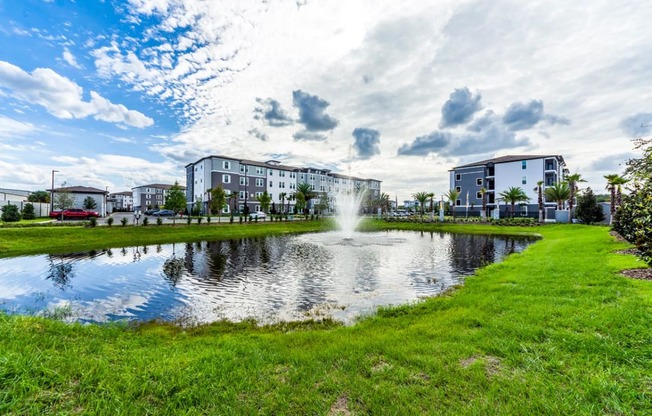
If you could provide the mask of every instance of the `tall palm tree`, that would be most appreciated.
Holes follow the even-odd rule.
[[[622,204],[622,185],[624,185],[629,182],[629,179],[627,179],[623,176],[616,176],[618,177],[614,178],[613,183],[616,187],[616,203],[619,208]]]
[[[420,206],[420,210],[421,218],[423,218],[424,211],[424,207],[429,197],[429,193],[425,192],[418,192],[412,195],[414,199],[418,201]]]
[[[556,202],[558,210],[562,210],[564,201],[568,200],[570,193],[570,189],[566,182],[561,182],[551,186],[547,187],[544,192],[545,195],[548,200],[552,200]]]
[[[315,198],[316,194],[312,189],[310,184],[303,182],[305,183],[298,184],[296,190],[297,196],[300,196],[297,194],[301,194],[303,202],[305,203],[306,210],[309,205],[309,201],[314,198]]]
[[[570,194],[568,199],[569,215],[569,220],[572,220],[573,210],[575,195],[579,188],[577,184],[581,182],[587,182],[582,178],[580,173],[575,173],[567,176],[566,180],[568,184],[570,190]]]
[[[291,201],[297,200],[296,199],[296,195],[297,194],[293,193],[287,196],[288,205],[287,203],[287,213],[290,214],[290,205]]]
[[[388,212],[390,209],[390,198],[389,194],[383,193],[382,192],[379,198],[380,202],[380,206],[383,211],[384,212]]]
[[[613,222],[613,219],[615,215],[616,209],[616,205],[617,201],[616,192],[620,176],[617,174],[610,174],[608,175],[604,175],[604,177],[607,181],[607,185],[605,189],[610,190],[610,226]]]
[[[482,202],[482,206],[481,217],[482,221],[486,221],[487,215],[487,201],[486,197],[487,189],[483,187],[480,190]]]
[[[429,209],[431,217],[431,219],[434,214],[434,193],[429,193],[428,195],[430,199],[430,205]]]
[[[538,193],[538,201],[539,219],[539,223],[543,223],[545,219],[545,214],[543,194],[543,187],[544,181],[539,181],[538,180],[537,185],[538,186],[533,189]]]
[[[458,190],[450,189],[445,195],[445,196],[448,200],[450,204],[453,220],[455,220],[455,206],[456,202],[459,197],[461,192],[456,191]]]
[[[511,187],[504,191],[499,193],[500,199],[511,205],[511,217],[514,218],[515,205],[516,203],[529,201],[530,199],[522,188],[518,187]]]

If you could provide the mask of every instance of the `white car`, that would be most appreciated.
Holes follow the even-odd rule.
[[[260,219],[265,219],[266,217],[266,216],[265,212],[261,211],[256,211],[252,213],[251,212],[250,216],[255,219],[257,218]]]

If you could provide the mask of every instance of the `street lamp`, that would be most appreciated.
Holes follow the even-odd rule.
[[[57,170],[52,170],[51,178],[51,201],[50,212],[51,212],[55,209],[53,208],[54,202],[54,182],[55,172],[60,172]]]

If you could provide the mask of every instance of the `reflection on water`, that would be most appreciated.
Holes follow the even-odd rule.
[[[252,318],[265,323],[286,320],[298,320],[328,316],[349,323],[358,316],[372,313],[379,305],[396,305],[435,295],[456,284],[479,267],[500,260],[510,253],[520,251],[532,241],[525,238],[454,235],[444,233],[391,231],[379,233],[357,233],[350,239],[336,232],[233,240],[133,247],[78,253],[0,259],[0,307],[10,313],[39,314],[63,307],[68,308],[70,321],[99,322],[118,320],[144,321],[158,319],[188,323],[204,323],[224,319],[235,321]]]

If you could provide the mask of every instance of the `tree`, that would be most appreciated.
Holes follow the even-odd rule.
[[[61,188],[55,191],[54,200],[54,205],[53,203],[55,209],[63,210],[68,209],[73,207],[75,202],[74,198],[70,192]],[[65,183],[62,185],[65,186]]]
[[[414,194],[413,193],[412,197],[419,202],[421,218],[423,218],[424,211],[425,205],[430,196],[428,192],[418,192]]]
[[[609,174],[603,176],[607,181],[607,186],[605,187],[610,193],[610,224],[613,224],[613,220],[616,212],[616,202],[617,204],[616,192],[620,176],[617,174]]]
[[[435,194],[431,192],[428,195],[430,199],[430,207],[429,205],[430,217],[432,218],[434,214],[434,196]]]
[[[272,199],[266,190],[263,193],[257,196],[256,195],[256,200],[260,203],[261,207],[261,210],[266,213],[268,212]]]
[[[50,202],[50,195],[51,194],[46,191],[42,190],[41,191],[37,191],[33,192],[28,196],[28,202],[48,203]]]
[[[203,201],[201,197],[198,197],[193,205],[192,211],[192,215],[198,216],[201,214],[203,205]]]
[[[22,218],[27,220],[36,218],[35,217],[35,212],[34,205],[30,203],[28,203],[24,205],[22,212]]]
[[[548,200],[555,201],[557,204],[557,210],[563,210],[563,204],[568,198],[570,194],[570,190],[566,182],[561,182],[551,186],[547,187],[544,192],[545,195]]]
[[[445,194],[445,196],[449,202],[451,209],[453,220],[455,220],[455,214],[456,214],[455,210],[456,202],[459,197],[461,193],[456,190],[452,189]]]
[[[578,183],[582,182],[586,182],[586,180],[582,179],[580,173],[575,173],[567,176],[566,180],[568,184],[570,192],[568,200],[569,214],[569,220],[571,220],[573,215],[573,209],[576,192],[579,190]]]
[[[382,212],[389,212],[391,204],[390,203],[390,198],[389,194],[383,193],[382,192],[379,198],[379,205],[381,208]]]
[[[482,206],[481,217],[482,221],[486,221],[487,215],[487,200],[486,196],[487,190],[483,186],[480,190],[482,202]]]
[[[302,195],[303,204],[304,210],[309,207],[309,203],[311,199],[313,199],[316,195],[311,186],[307,183],[302,183],[297,185],[296,192],[297,196]]]
[[[0,217],[1,220],[5,222],[16,222],[21,220],[21,213],[16,205],[9,204],[1,207],[2,214]]]
[[[230,209],[231,213],[231,218],[233,218],[236,211],[236,206],[238,195],[238,193],[231,191],[228,196],[229,201],[230,205],[232,201],[232,208]]]
[[[285,206],[284,204],[286,196],[287,198],[287,193],[283,192],[282,191],[279,195],[280,201],[281,203],[281,207],[284,214],[285,212]]]
[[[577,219],[586,224],[591,224],[605,220],[604,219],[604,214],[602,208],[597,201],[590,187],[585,190],[583,194],[578,196],[578,203],[576,209],[575,215]]]
[[[544,181],[539,181],[538,180],[537,185],[538,186],[533,189],[538,193],[538,201],[539,223],[543,223],[545,219],[545,209],[543,195],[543,187]]]
[[[295,206],[295,210],[297,213],[302,212],[304,211],[306,204],[305,198],[303,193],[297,191],[294,195],[293,197],[296,202]]]
[[[94,198],[90,196],[88,196],[84,199],[83,204],[83,208],[89,210],[95,209],[97,208],[97,204]]]
[[[209,206],[211,212],[216,212],[218,216],[218,223],[221,219],[221,214],[223,209],[226,204],[227,195],[225,191],[221,185],[216,188],[211,190],[210,195],[211,195],[210,208]]]
[[[518,187],[510,187],[505,191],[499,193],[500,199],[510,204],[511,208],[511,218],[515,217],[514,216],[515,207],[516,203],[529,201],[530,199],[522,188]]]
[[[288,200],[287,209],[286,213],[290,213],[290,205],[291,201],[295,201],[296,199],[296,194],[291,194],[287,196],[287,202]]]
[[[186,196],[177,181],[168,191],[165,201],[164,207],[177,213],[182,212],[186,207]],[[175,224],[176,214],[173,218],[173,224]]]
[[[319,201],[316,206],[318,213],[322,213],[328,209],[329,207],[328,195],[324,194],[320,196]]]

